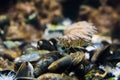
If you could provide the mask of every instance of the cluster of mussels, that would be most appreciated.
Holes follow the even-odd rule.
[[[0,80],[45,80],[99,80],[103,79],[108,80],[115,80],[119,78],[120,62],[119,64],[120,57],[119,59],[120,53],[119,45],[120,47],[120,45],[112,44],[105,42],[102,43],[103,47],[100,49],[96,49],[89,51],[85,47],[81,49],[82,48],[68,48],[60,47],[56,39],[51,39],[49,40],[41,40],[37,42],[33,42],[27,43],[23,42],[22,44],[17,46],[13,46],[11,45],[15,45],[16,42],[14,41],[4,41],[3,45],[2,43],[1,45],[0,58],[0,70],[1,68],[0,75]],[[61,52],[59,48],[61,48],[62,51]],[[89,55],[89,58],[86,56]]]
[[[59,19],[63,19],[62,12],[61,14],[61,9],[62,9],[59,3],[58,3],[54,0],[18,0],[18,2],[13,7],[9,9],[7,13],[0,15],[0,80],[119,80],[120,78],[120,43],[115,44],[117,43],[112,44],[106,41],[102,41],[101,43],[91,43],[92,37],[96,32],[96,28],[91,24],[84,21],[79,22],[67,27],[65,31],[63,36],[57,38],[53,38],[48,40],[44,39],[41,39],[42,34],[44,34],[44,29],[46,24],[53,21],[53,23],[59,22],[58,18]],[[96,23],[98,27],[99,26],[105,26],[106,31],[109,27],[108,23],[112,26],[111,22],[115,23],[117,19],[116,15],[111,8],[104,6],[103,6],[97,11],[92,9],[93,13],[92,13],[90,9],[91,14],[90,17],[90,22]],[[104,32],[104,28],[103,28],[99,30]],[[115,31],[114,34],[120,34]],[[109,9],[108,12],[107,11],[106,13],[107,9]],[[99,48],[95,46],[100,46]],[[87,8],[88,12],[90,11]],[[99,16],[100,14],[100,17],[96,17]],[[114,15],[111,17],[109,16]],[[96,15],[98,16],[93,16]],[[108,24],[103,24],[106,23]]]
[[[102,46],[98,48],[94,46],[96,46],[96,44],[92,44],[91,41],[92,36],[96,31],[95,32],[95,27],[88,23],[84,21],[83,22],[79,22],[74,24],[70,27],[63,32],[65,32],[63,37],[48,39],[50,40],[43,39],[36,41],[29,42],[22,40],[7,40],[1,41],[0,46],[0,80],[119,80],[120,76],[120,62],[119,64],[120,58],[120,44],[111,44],[106,41],[102,41],[102,43],[98,44],[97,45],[101,45]],[[74,28],[71,27],[74,26]],[[92,49],[89,48],[93,47],[92,48]]]

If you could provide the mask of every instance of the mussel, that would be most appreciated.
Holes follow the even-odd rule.
[[[37,77],[42,74],[48,71],[48,67],[51,63],[60,58],[61,58],[61,55],[57,52],[53,52],[48,54],[47,54],[41,57],[39,60],[34,66],[35,71],[34,72],[35,77]]]
[[[73,65],[73,66],[77,65],[83,60],[85,56],[83,52],[75,52],[77,53],[73,53],[69,55],[63,57],[55,61],[51,64],[50,65],[48,68],[48,70],[52,71],[56,71],[62,69],[66,69]]]

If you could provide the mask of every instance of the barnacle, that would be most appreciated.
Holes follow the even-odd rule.
[[[58,37],[58,39],[63,46],[68,47],[82,47],[87,45],[91,42],[92,36],[95,32],[96,34],[96,28],[90,23],[83,21],[75,23],[71,24],[73,25],[68,26],[66,30],[64,32],[64,36],[62,37]]]

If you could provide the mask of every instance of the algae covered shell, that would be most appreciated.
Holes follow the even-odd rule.
[[[58,69],[64,68],[64,70],[67,66],[68,67],[72,65],[76,65],[80,63],[84,58],[85,56],[83,52],[75,52],[77,53],[73,53],[69,55],[63,57],[53,62],[48,68],[48,70],[53,71],[60,70]]]

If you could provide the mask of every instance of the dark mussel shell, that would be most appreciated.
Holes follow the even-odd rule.
[[[35,65],[34,69],[35,69],[34,73],[35,77],[37,77],[43,73],[47,72],[48,70],[48,66],[53,62],[61,57],[62,56],[58,54],[60,53],[55,52],[54,53],[50,53],[45,55],[40,58],[40,59]]]
[[[95,53],[94,54],[91,60],[92,62],[98,64],[102,64],[106,62],[106,58],[111,55],[110,52],[110,45],[104,47],[102,47],[104,48],[100,50]]]
[[[52,51],[56,50],[55,46],[54,45],[51,41],[45,40],[41,40],[39,41],[38,42],[38,49],[43,50],[47,50]]]
[[[69,70],[71,71],[72,69],[78,65],[84,60],[85,56],[83,52],[75,52],[77,53],[72,53],[69,55],[63,57],[55,61],[49,65],[48,70],[52,72],[61,72]]]
[[[104,46],[102,49],[94,53],[94,54],[91,60],[92,62],[98,65],[103,64],[103,65],[106,64],[113,64],[110,66],[115,66],[116,63],[120,61],[120,56],[119,52],[120,54],[120,49],[119,45],[112,44],[110,45]]]

